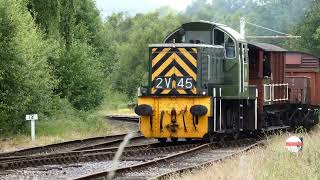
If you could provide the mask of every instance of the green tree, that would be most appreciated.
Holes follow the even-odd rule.
[[[99,105],[103,98],[103,86],[104,88],[103,74],[101,70],[101,66],[99,62],[96,57],[96,54],[93,48],[85,43],[75,42],[71,45],[69,50],[65,49],[62,53],[60,58],[52,62],[55,69],[55,75],[59,78],[59,83],[58,87],[55,91],[63,98],[67,98],[72,105],[76,108],[80,110],[89,110]]]
[[[273,29],[284,32],[290,32],[293,27],[302,20],[304,14],[309,7],[312,0],[307,0],[303,1],[299,0],[233,0],[213,0],[209,1],[203,0],[195,0],[186,10],[185,15],[190,16],[194,20],[206,20],[225,24],[239,31],[239,23],[240,17],[245,17],[248,21]],[[249,25],[245,28],[248,35],[275,35],[275,33],[268,31],[255,27]]]
[[[135,97],[137,88],[139,86],[146,83],[148,79],[148,44],[155,43],[161,43],[164,37],[174,29],[178,27],[181,23],[181,19],[175,14],[170,14],[160,17],[159,12],[143,14],[138,14],[130,20],[131,26],[128,32],[128,40],[120,45],[118,49],[119,60],[115,66],[114,72],[112,76],[113,87],[118,91],[126,93],[131,98]]]
[[[25,123],[24,116],[28,113],[45,113],[52,96],[52,89],[55,87],[56,81],[51,74],[51,69],[47,62],[48,56],[53,48],[47,41],[43,40],[43,37],[36,27],[31,16],[27,10],[26,5],[23,0],[11,1],[0,0],[0,72],[0,134],[12,132],[22,131]]]
[[[303,21],[297,25],[293,31],[296,35],[302,36],[301,38],[293,40],[288,41],[287,46],[292,49],[297,50],[299,50],[307,52],[320,56],[320,0],[316,0],[311,4],[311,9],[307,12]]]
[[[127,14],[123,13],[115,13],[107,18],[101,29],[98,33],[98,37],[95,42],[96,51],[98,52],[99,56],[99,61],[101,62],[105,76],[111,78],[111,74],[113,71],[115,66],[119,60],[119,53],[120,45],[128,41],[129,36],[128,35],[129,30],[132,26],[132,19],[128,18]]]
[[[30,0],[28,7],[38,25],[47,33],[47,39],[61,46],[56,50],[59,56],[50,57],[49,61],[54,71],[56,77],[59,81],[57,90],[56,88],[54,92],[63,98],[67,98],[75,108],[83,110],[89,110],[99,105],[103,97],[103,93],[102,88],[105,80],[101,75],[102,67],[98,61],[105,55],[103,46],[109,42],[100,43],[99,36],[102,26],[102,22],[98,11],[93,0],[40,0]],[[51,22],[55,25],[50,26]],[[53,9],[46,11],[49,8]]]

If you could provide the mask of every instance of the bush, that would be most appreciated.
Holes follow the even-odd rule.
[[[42,34],[38,30],[35,25],[31,16],[27,10],[24,1],[20,0],[15,1],[0,1],[0,73],[0,135],[7,133],[20,132],[24,132],[25,119],[25,115],[29,113],[42,113],[46,111],[47,104],[51,102],[52,89],[56,86],[56,81],[51,74],[51,69],[47,62],[48,56],[52,48],[43,38]]]
[[[102,102],[104,93],[103,90],[104,81],[103,74],[101,70],[101,65],[95,56],[94,50],[88,45],[85,43],[74,42],[69,50],[63,50],[61,57],[57,60],[52,62],[55,69],[55,74],[59,81],[58,87],[55,92],[63,98],[67,98],[74,107],[79,110],[88,110],[92,109],[96,107]]]

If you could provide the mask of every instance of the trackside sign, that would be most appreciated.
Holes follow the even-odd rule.
[[[36,114],[28,114],[30,115],[26,115],[26,120],[38,120],[38,115]]]
[[[293,136],[289,137],[286,141],[286,147],[288,151],[295,153],[300,152],[298,151],[302,150],[303,144],[303,139],[301,138],[299,138],[295,136]]]

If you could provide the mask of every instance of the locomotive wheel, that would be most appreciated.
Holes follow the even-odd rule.
[[[232,133],[232,137],[234,140],[238,140],[240,136],[240,132],[236,130]]]
[[[210,144],[211,143],[215,142],[215,137],[214,136],[210,136],[209,139]]]
[[[167,138],[159,138],[157,139],[161,144],[165,144],[167,142]]]
[[[192,140],[192,138],[185,138],[186,142],[191,142]]]

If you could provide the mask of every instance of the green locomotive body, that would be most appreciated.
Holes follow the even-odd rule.
[[[249,69],[262,62],[256,62],[254,55],[249,59],[248,43],[243,36],[231,28],[221,24],[202,21],[183,24],[164,39],[164,44],[149,44],[149,85],[139,88],[138,105],[134,111],[141,116],[140,123],[140,130],[146,137],[163,139],[170,138],[211,138],[228,135],[238,138],[241,133],[250,133],[259,131],[263,129],[279,127],[289,127],[292,123],[288,121],[279,123],[281,118],[294,111],[288,106],[288,85],[283,83],[271,82],[269,77],[261,77],[257,80],[249,78]],[[261,52],[258,60],[262,61]],[[256,52],[253,48],[251,54]]]

